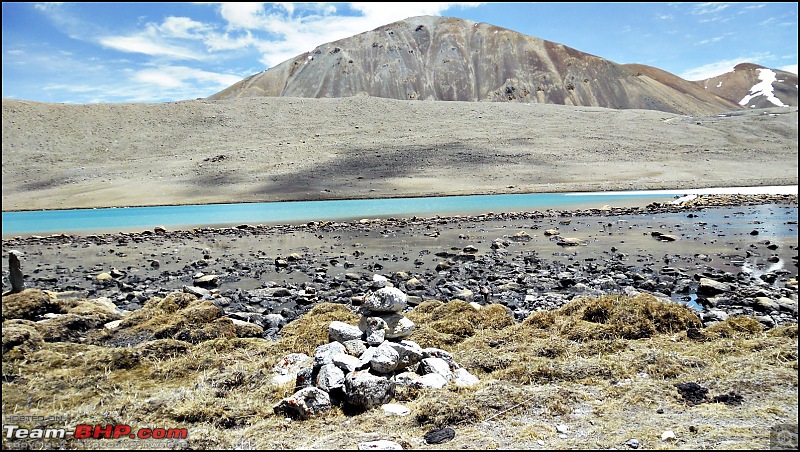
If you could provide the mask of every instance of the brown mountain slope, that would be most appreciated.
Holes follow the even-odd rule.
[[[259,96],[312,98],[366,96],[411,100],[476,101],[505,101],[605,107],[624,109],[649,109],[685,114],[709,114],[741,107],[709,92],[692,88],[689,83],[664,72],[658,77],[650,77],[647,70],[641,75],[623,65],[558,44],[488,24],[437,16],[422,16],[410,18],[341,40],[325,44],[267,70],[247,78],[208,98],[214,100]]]
[[[773,69],[750,63],[742,63],[735,66],[734,70],[709,79],[693,82],[709,92],[730,100],[746,107],[755,108],[769,108],[777,106],[798,106],[798,75],[789,72]]]

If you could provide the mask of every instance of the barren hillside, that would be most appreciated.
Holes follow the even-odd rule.
[[[260,73],[251,76],[208,98],[219,99],[270,96],[316,98],[367,96],[407,100],[484,101],[538,103],[630,109],[648,109],[690,114],[710,114],[742,107],[670,74],[670,80],[663,79],[566,46],[489,24],[448,17],[421,16],[410,18],[341,40],[325,44]]]
[[[199,100],[158,104],[102,104],[80,105],[52,104],[3,99],[2,104],[3,210],[295,200],[534,192],[585,191],[797,184],[797,107],[739,111],[707,116],[685,116],[650,110],[628,110],[536,104],[481,102],[415,102],[365,97],[334,99],[260,98],[217,101]]]

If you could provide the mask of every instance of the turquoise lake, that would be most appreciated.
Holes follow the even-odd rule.
[[[345,200],[277,202],[117,208],[2,212],[2,236],[21,234],[78,233],[93,231],[115,232],[149,229],[157,226],[186,228],[243,224],[286,224],[313,221],[339,221],[365,218],[458,215],[556,209],[599,208],[606,204],[618,207],[641,204],[653,201],[668,202],[681,192],[614,192],[610,194],[596,193],[516,194]]]

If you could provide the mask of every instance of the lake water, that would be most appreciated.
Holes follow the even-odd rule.
[[[643,205],[653,201],[670,202],[677,196],[704,192],[696,190],[655,191],[515,194],[345,200],[167,206],[2,212],[2,236],[30,234],[133,231],[153,228],[157,226],[186,228],[238,224],[283,224],[313,221],[339,221],[364,218],[427,216],[561,209],[599,208],[607,204],[617,207]],[[758,187],[761,193],[775,192],[776,187]],[[791,192],[792,187],[783,187],[783,191]],[[744,188],[734,192],[746,192]],[[792,188],[797,194],[797,185]]]

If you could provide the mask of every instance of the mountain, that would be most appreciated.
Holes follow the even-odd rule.
[[[792,73],[768,68],[750,63],[742,63],[735,66],[734,70],[709,79],[693,82],[702,87],[709,92],[730,100],[745,107],[756,108],[768,108],[778,106],[798,106],[798,76]]]
[[[650,109],[682,114],[710,114],[741,108],[738,104],[669,73],[643,65],[623,65],[556,43],[488,24],[448,17],[421,16],[406,19],[347,38],[325,44],[245,79],[209,97],[213,100],[263,96],[274,97],[329,98],[364,96],[411,100],[520,102],[605,107],[619,109]]]

